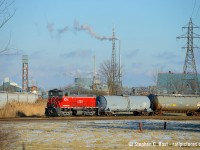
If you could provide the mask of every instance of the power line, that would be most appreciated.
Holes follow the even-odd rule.
[[[191,18],[192,18],[196,4],[196,0],[195,1],[194,6],[192,11]]]
[[[197,18],[200,7],[200,3],[199,6],[197,10],[197,12],[195,18]]]

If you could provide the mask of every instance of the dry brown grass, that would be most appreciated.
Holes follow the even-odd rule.
[[[35,103],[19,102],[14,101],[10,103],[6,104],[4,108],[0,109],[0,118],[11,117],[22,117],[33,116],[37,117],[38,116],[44,116],[45,107],[46,107],[47,100],[42,99],[38,99]]]

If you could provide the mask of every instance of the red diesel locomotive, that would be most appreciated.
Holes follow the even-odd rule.
[[[68,92],[67,91],[63,91],[56,89],[49,91],[49,96],[47,104],[47,108],[45,110],[45,115],[48,116],[54,116],[54,117],[59,116],[63,116],[80,115],[97,115],[98,109],[96,106],[96,97],[90,96],[68,96]]]

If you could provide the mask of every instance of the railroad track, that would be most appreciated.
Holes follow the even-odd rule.
[[[42,116],[44,117],[30,117],[6,118],[0,118],[0,121],[57,121],[61,120],[62,121],[72,120],[76,121],[85,120],[142,120],[146,119],[161,120],[194,120],[200,120],[200,116],[84,116],[66,117],[46,117]]]

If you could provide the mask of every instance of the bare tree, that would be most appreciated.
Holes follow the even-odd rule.
[[[104,61],[100,66],[99,73],[100,71],[102,81],[104,82],[102,83],[106,83],[108,87],[109,91],[109,93],[111,93],[112,87],[112,71],[111,62],[108,60]]]
[[[109,94],[114,95],[112,94],[116,94],[122,87],[120,86],[122,86],[120,82],[120,79],[119,79],[122,75],[122,66],[119,70],[119,66],[117,63],[115,66],[115,81],[113,81],[113,72],[112,68],[111,61],[107,60],[103,62],[100,66],[99,71],[101,75],[102,81],[107,84],[109,90]]]
[[[11,10],[10,9],[11,5],[12,6],[14,2],[14,0],[0,0],[0,29],[2,29],[9,20],[13,17],[15,13],[15,9]],[[9,49],[10,39],[11,39],[10,37],[9,41],[6,46],[3,50],[0,50],[0,55],[7,54],[5,53],[11,49]]]

